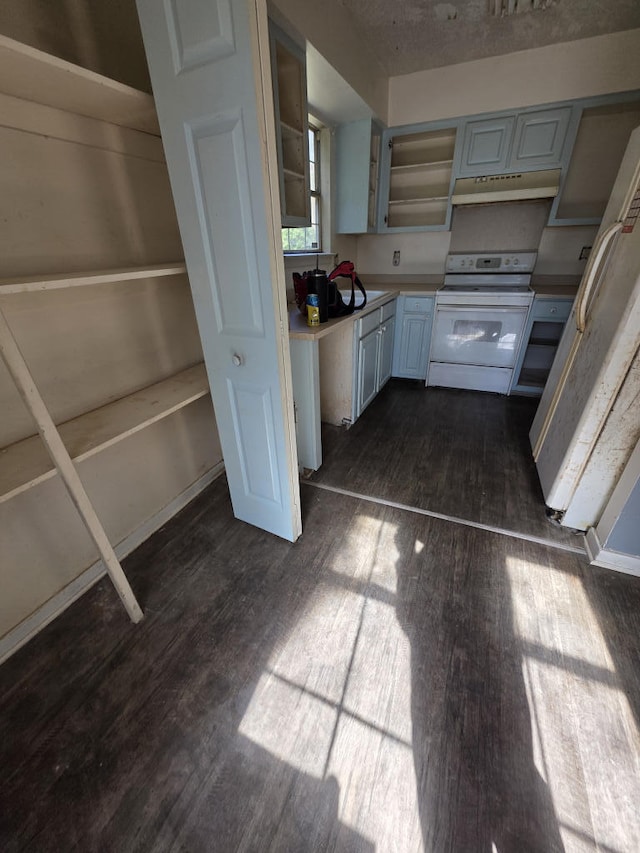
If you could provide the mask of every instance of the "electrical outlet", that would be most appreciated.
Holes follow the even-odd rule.
[[[393,254],[393,266],[399,266],[400,264],[400,252],[399,250],[395,250]]]
[[[584,260],[588,259],[592,246],[583,246],[580,253],[579,258],[579,260]]]

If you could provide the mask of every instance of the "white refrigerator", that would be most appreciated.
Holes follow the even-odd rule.
[[[639,127],[632,134],[568,321],[530,432],[532,449],[546,503],[564,526],[584,530],[596,525],[640,436],[640,131]]]

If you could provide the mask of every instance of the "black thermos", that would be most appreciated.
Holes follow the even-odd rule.
[[[321,324],[328,321],[328,280],[326,271],[316,269],[306,274],[308,292],[318,294],[319,318]]]

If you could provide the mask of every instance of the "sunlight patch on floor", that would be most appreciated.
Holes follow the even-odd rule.
[[[579,576],[525,560],[507,557],[506,566],[510,582],[515,637],[522,643],[522,670],[531,718],[534,759],[538,771],[549,786],[566,850],[596,849],[584,841],[594,837],[602,849],[620,850],[628,849],[630,827],[637,826],[637,804],[640,800],[640,768],[637,757],[640,751],[640,738],[631,707],[621,686],[598,619],[591,606]],[[577,798],[573,792],[582,789],[582,778],[587,788],[599,791],[591,803]]]
[[[363,514],[356,517],[333,560],[324,566],[318,583],[289,636],[273,652],[239,728],[239,732],[290,765],[317,778],[335,777],[340,789],[340,820],[383,850],[422,851],[422,844],[412,745],[411,692],[411,645],[397,618],[396,607],[398,549],[396,544],[397,526]]]
[[[331,742],[337,718],[337,709],[310,695],[303,690],[289,685],[269,674],[263,674],[239,727],[239,733],[270,752],[279,759],[318,779],[322,778],[326,762],[328,748]]]

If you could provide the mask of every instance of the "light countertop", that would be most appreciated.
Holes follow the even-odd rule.
[[[295,304],[289,312],[289,337],[293,339],[308,340],[317,340],[335,331],[338,326],[344,327],[345,323],[353,323],[361,317],[365,316],[392,298],[397,297],[397,292],[380,291],[380,288],[375,287],[376,294],[374,298],[367,298],[367,306],[360,311],[356,311],[350,315],[329,320],[317,326],[309,327],[306,320]],[[357,290],[356,295],[356,305],[362,299],[361,294]],[[366,291],[368,286],[363,282]],[[374,287],[370,287],[370,291],[374,291]]]

